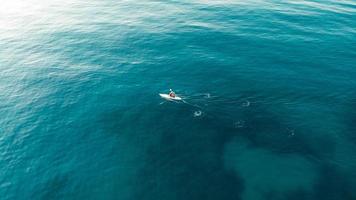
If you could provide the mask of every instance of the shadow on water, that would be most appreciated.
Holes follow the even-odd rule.
[[[346,125],[347,123],[348,133],[350,133],[346,136],[356,145],[356,95],[354,98],[350,99],[350,101],[349,106],[348,104],[346,108],[345,115],[347,116]]]
[[[332,140],[328,137],[324,137],[318,134],[314,134],[315,130],[308,126],[304,125],[298,121],[293,121],[289,115],[287,106],[275,103],[267,97],[261,96],[253,96],[248,94],[241,93],[240,96],[233,99],[221,99],[218,101],[214,100],[209,103],[209,107],[206,115],[210,120],[214,122],[216,127],[230,137],[238,136],[243,137],[249,140],[251,145],[257,148],[262,148],[267,149],[275,153],[286,154],[298,154],[302,156],[312,157],[318,159],[322,159],[323,155],[334,152],[334,145]],[[259,93],[256,90],[255,94]]]
[[[270,191],[269,193],[265,194],[264,199],[325,199],[329,200],[348,199],[356,199],[354,176],[355,178],[355,171],[350,171],[349,166],[338,166],[343,163],[330,164],[330,161],[335,162],[329,155],[335,155],[338,147],[333,138],[326,135],[315,132],[320,131],[307,126],[296,126],[298,133],[292,136],[288,134],[286,129],[289,125],[285,119],[275,115],[261,107],[255,110],[252,109],[244,113],[245,118],[248,123],[238,135],[248,138],[252,145],[258,148],[268,149],[276,153],[287,153],[298,154],[313,161],[317,169],[317,178],[311,191],[306,191],[302,189],[281,194],[277,192]],[[352,111],[349,120],[349,132],[346,138],[349,138],[356,144],[354,134],[356,130],[354,125],[356,121],[355,109],[347,109]],[[349,159],[353,159],[353,155],[349,155]],[[352,108],[356,107],[353,104]]]
[[[286,154],[291,153],[309,157],[311,156],[320,159],[325,152],[333,152],[333,144],[330,138],[322,137],[318,137],[318,142],[313,142],[307,137],[314,132],[306,127],[292,127],[285,117],[276,115],[264,108],[259,106],[243,113],[246,123],[245,127],[242,128],[240,135],[247,138],[255,147],[269,149],[276,153]]]
[[[195,109],[188,105],[168,103],[160,105],[144,105],[140,107],[122,108],[108,113],[101,119],[100,123],[107,132],[125,138],[139,151],[141,156],[129,165],[137,170],[135,177],[131,177],[136,181],[130,186],[135,189],[130,196],[134,199],[241,199],[246,186],[239,171],[231,171],[224,167],[223,154],[224,146],[237,136],[248,139],[251,148],[264,149],[280,155],[297,154],[312,161],[318,169],[314,187],[309,190],[302,188],[289,191],[270,191],[262,195],[266,199],[341,199],[350,199],[354,198],[352,181],[338,168],[328,164],[328,158],[324,155],[334,153],[336,147],[331,138],[318,136],[318,134],[312,137],[314,129],[306,126],[291,125],[286,116],[276,114],[270,111],[270,107],[263,105],[252,105],[247,108],[239,108],[237,113],[231,114],[217,105],[209,105],[209,109],[203,111],[205,116],[195,118],[192,114]],[[244,124],[240,127],[233,126],[237,119],[244,119]],[[292,128],[297,130],[295,135],[290,133]]]
[[[292,200],[301,200],[299,199],[308,200],[312,200],[313,198],[313,196],[311,192],[301,189],[297,189],[297,190],[290,192],[289,192],[283,196],[285,196],[285,199]],[[277,198],[266,198],[266,200],[272,200]]]
[[[317,200],[321,199],[326,200],[338,200],[342,199],[349,200],[355,199],[356,196],[354,192],[355,191],[355,187],[346,173],[344,173],[337,167],[330,164],[324,163],[319,167],[317,179],[311,191],[301,188],[288,192],[282,193],[274,191],[269,191],[263,195],[263,199],[268,200],[284,199],[293,200],[297,200],[301,199],[306,200]]]
[[[140,152],[142,156],[136,160],[132,167],[136,167],[138,172],[135,178],[133,199],[239,199],[243,189],[243,180],[235,173],[224,169],[224,164],[222,157],[224,144],[228,141],[232,134],[221,129],[221,123],[212,120],[208,118],[195,118],[192,114],[192,108],[183,104],[177,104],[169,103],[158,106],[151,105],[151,108],[146,107],[118,110],[108,114],[102,122],[108,132],[118,134],[118,137],[127,137]],[[111,119],[117,119],[116,122],[106,123]],[[127,127],[135,121],[136,126]]]
[[[355,185],[352,184],[352,181],[347,173],[343,172],[335,166],[329,164],[325,164],[320,167],[319,172],[319,179],[318,179],[314,189],[315,195],[315,199],[332,200],[337,200],[341,199],[350,200],[356,198],[355,189]]]

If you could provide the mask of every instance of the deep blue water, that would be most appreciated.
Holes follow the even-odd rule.
[[[356,198],[356,3],[352,0],[331,0],[285,1],[279,0],[157,1],[71,0],[67,1],[21,0],[4,0],[0,9],[0,199],[58,199],[187,200],[193,199],[222,200],[350,200]],[[184,98],[184,102],[166,102],[157,93],[167,93],[170,87]]]

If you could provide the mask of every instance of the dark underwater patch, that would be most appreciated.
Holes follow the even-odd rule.
[[[296,190],[291,192],[288,192],[288,193],[284,195],[286,200],[313,200],[313,196],[312,192],[301,189]],[[274,200],[276,199],[272,199],[270,200]]]
[[[329,153],[333,152],[333,142],[328,138],[319,136],[317,142],[316,142],[307,137],[313,135],[313,130],[309,129],[306,127],[300,127],[296,126],[292,127],[288,122],[288,116],[278,115],[269,111],[262,106],[255,106],[255,107],[243,110],[244,127],[237,130],[235,130],[238,135],[247,138],[252,144],[258,148],[265,148],[277,153],[286,154],[293,153],[308,157],[312,156],[317,158],[322,159],[324,153]]]
[[[356,199],[356,195],[355,191],[356,187],[354,184],[355,182],[352,175],[350,176],[347,172],[343,172],[340,168],[326,163],[320,167],[319,172],[319,178],[314,188],[315,199],[332,200],[351,200]]]
[[[205,130],[200,133],[196,130],[199,127],[186,127],[171,131],[167,130],[162,132],[161,138],[156,145],[149,147],[144,160],[145,164],[138,177],[141,181],[137,189],[139,199],[160,199],[164,198],[169,199],[239,199],[243,188],[243,181],[239,178],[237,174],[225,170],[221,157],[223,145],[220,140],[213,140],[217,135],[222,133],[215,130]]]
[[[243,189],[243,180],[235,173],[224,169],[224,163],[222,159],[224,144],[234,135],[229,132],[225,132],[221,125],[221,121],[208,118],[195,119],[192,113],[195,110],[185,104],[176,104],[170,102],[159,107],[134,108],[114,111],[103,118],[101,122],[103,129],[109,132],[118,134],[117,137],[125,137],[136,144],[143,156],[136,160],[144,165],[137,166],[138,172],[135,183],[135,192],[132,194],[135,199],[239,199]],[[126,126],[132,121],[136,121],[136,126]],[[113,118],[118,120],[107,123]],[[141,115],[134,114],[141,111]],[[142,113],[142,109],[147,111]],[[147,126],[147,130],[143,129]],[[151,111],[153,108],[155,112]]]
[[[348,99],[350,100],[348,104],[346,104],[345,112],[344,112],[346,117],[345,118],[345,123],[347,126],[348,133],[347,131],[346,136],[348,138],[356,145],[356,97]]]

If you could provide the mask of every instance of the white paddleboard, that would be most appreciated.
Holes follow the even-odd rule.
[[[167,100],[173,101],[172,100],[178,101],[182,100],[182,98],[177,96],[173,97],[172,97],[167,94],[159,94],[161,97]]]

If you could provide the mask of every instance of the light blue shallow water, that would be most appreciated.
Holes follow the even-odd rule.
[[[0,7],[0,199],[99,199],[142,200],[204,199],[279,200],[289,199],[332,200],[356,199],[356,2],[351,0],[281,1],[277,0],[155,1],[71,0],[67,1],[21,0],[5,0]],[[166,102],[157,95],[168,92],[171,87],[186,100],[180,103]]]

